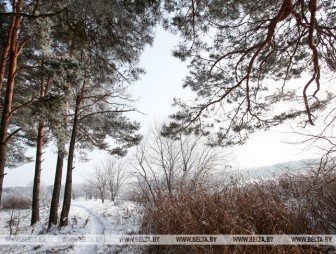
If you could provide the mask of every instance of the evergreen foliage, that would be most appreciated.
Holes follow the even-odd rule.
[[[1,191],[4,177],[4,167],[20,165],[32,159],[24,156],[24,150],[29,146],[37,146],[34,187],[37,196],[33,198],[33,203],[39,204],[39,186],[43,149],[48,142],[54,140],[59,151],[58,166],[58,178],[67,151],[68,155],[67,173],[72,172],[77,147],[80,152],[97,148],[107,150],[112,154],[125,155],[128,148],[140,143],[139,123],[133,122],[124,115],[128,112],[134,111],[133,101],[127,91],[129,85],[140,77],[145,71],[138,66],[140,56],[146,45],[151,44],[154,36],[153,30],[158,18],[157,7],[144,0],[130,1],[66,1],[36,1],[16,0],[16,1],[0,1],[1,82],[3,94],[1,98],[2,108],[0,163]],[[71,186],[72,178],[70,173],[66,185]],[[71,187],[69,187],[66,194],[71,196]],[[40,208],[33,205],[33,213]],[[32,220],[32,224],[38,220],[38,213],[36,218]],[[59,193],[54,197],[57,201]]]
[[[269,127],[280,123],[287,119],[299,117],[304,124],[314,124],[316,114],[314,112],[324,107],[334,97],[326,92],[321,80],[328,73],[335,71],[336,56],[335,51],[335,2],[327,0],[295,1],[290,0],[266,1],[182,1],[166,1],[166,9],[171,15],[164,22],[165,26],[181,35],[182,41],[173,54],[180,59],[190,61],[190,72],[184,83],[184,87],[190,88],[196,95],[195,101],[190,103],[175,99],[177,112],[171,116],[172,122],[165,130],[165,134],[174,134],[181,130],[209,135],[210,143],[217,144],[231,145],[244,142],[250,133],[257,129]],[[293,85],[287,82],[305,76],[301,84]]]

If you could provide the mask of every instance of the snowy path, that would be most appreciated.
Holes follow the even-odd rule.
[[[90,228],[89,234],[92,235],[103,235],[105,231],[105,227],[102,221],[88,208],[84,206],[85,203],[73,201],[72,206],[76,208],[76,210],[81,212],[82,214],[86,214],[86,215],[91,218],[87,226]],[[97,253],[98,246],[96,245],[81,245],[76,251],[76,253],[81,254],[90,254]]]
[[[100,200],[90,200],[78,199],[72,201],[69,218],[69,225],[65,227],[61,228],[54,227],[48,234],[62,236],[62,235],[72,237],[72,236],[95,235],[118,235],[137,234],[139,231],[141,214],[135,204],[131,202],[127,202],[116,204],[110,201],[106,201],[103,205]],[[24,253],[28,254],[43,253],[76,254],[118,254],[141,253],[146,253],[142,246],[132,245],[104,244],[98,244],[88,245],[70,242],[66,244],[44,244],[37,245],[33,244],[21,245],[6,245],[0,246],[0,253]],[[41,222],[31,227],[30,224],[30,215],[31,211],[29,209],[17,211],[15,215],[20,216],[20,220],[19,235],[37,235],[46,233],[49,211],[46,207],[41,210]],[[9,232],[8,222],[12,215],[12,210],[0,210],[0,234],[7,235]]]

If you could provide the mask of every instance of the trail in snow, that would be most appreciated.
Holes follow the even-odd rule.
[[[72,202],[72,206],[76,207],[77,210],[80,210],[81,213],[86,214],[89,218],[90,216],[90,220],[87,226],[91,229],[90,230],[89,234],[92,235],[104,235],[105,229],[105,227],[102,221],[88,208],[83,205],[84,203],[73,201]],[[76,253],[81,254],[93,254],[98,252],[98,246],[96,245],[81,245],[76,251]]]

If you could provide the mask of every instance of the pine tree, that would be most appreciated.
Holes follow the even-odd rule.
[[[74,96],[69,103],[69,123],[71,123],[71,131],[68,151],[67,172],[63,204],[60,221],[61,226],[67,225],[71,202],[72,184],[72,172],[74,168],[74,161],[76,145],[79,149],[94,147],[107,150],[115,154],[124,155],[128,148],[138,143],[141,139],[141,135],[135,133],[139,128],[138,123],[133,123],[122,114],[134,109],[128,105],[130,100],[125,92],[128,85],[139,77],[143,70],[135,67],[146,44],[152,43],[152,30],[156,20],[155,14],[151,13],[151,7],[144,1],[131,2],[127,1],[111,2],[99,1],[94,3],[90,1],[81,1],[80,9],[76,1],[73,6],[69,4],[67,12],[63,18],[64,32],[62,39],[67,48],[72,59],[78,64],[78,68],[69,79],[71,84],[71,91]],[[119,146],[110,149],[106,141],[108,137],[113,138]]]
[[[257,129],[270,127],[291,118],[304,117],[301,121],[305,124],[314,124],[314,112],[324,107],[333,98],[320,91],[324,88],[320,81],[324,74],[322,70],[334,72],[336,64],[335,43],[335,2],[327,0],[301,0],[297,1],[287,0],[269,1],[251,1],[166,1],[166,10],[170,13],[164,24],[181,35],[182,43],[173,54],[183,60],[190,60],[190,72],[183,86],[189,88],[196,93],[196,99],[192,104],[178,100],[174,101],[179,111],[172,115],[172,122],[165,130],[165,134],[173,134],[179,131],[196,132],[208,135],[211,143],[230,145],[244,142],[250,133]],[[301,77],[303,73],[308,73],[309,77],[296,87],[289,86],[288,81]],[[281,105],[286,105],[285,110],[279,109]]]
[[[21,66],[20,58],[25,49],[26,45],[31,41],[32,37],[30,36],[28,31],[32,20],[51,17],[65,10],[58,5],[48,1],[43,4],[38,1],[15,0],[10,2],[1,1],[0,18],[6,21],[1,24],[1,30],[4,32],[1,37],[1,58],[0,67],[1,89],[5,83],[5,88],[0,127],[0,205],[1,203],[2,189],[7,156],[8,144],[13,137],[17,134],[20,128],[11,133],[8,133],[14,111],[23,108],[31,103],[33,99],[27,101],[18,107],[13,109],[12,107],[14,95],[14,91],[17,79],[25,70],[33,68],[33,66]]]

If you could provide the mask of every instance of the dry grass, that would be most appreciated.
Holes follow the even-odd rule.
[[[143,189],[138,195],[138,199],[142,202],[144,209],[142,228],[142,233],[147,234],[272,234],[332,234],[336,232],[334,223],[336,219],[336,187],[335,174],[330,172],[324,173],[311,171],[307,174],[295,175],[284,175],[274,180],[243,185],[234,180],[222,186],[216,186],[216,188],[208,188],[199,183],[191,190],[190,187],[176,189],[172,195],[168,195],[164,186],[152,186],[157,190],[155,200]],[[151,247],[150,252],[155,253],[319,253],[315,247],[303,246],[161,246],[159,247]]]
[[[3,209],[27,209],[31,208],[31,200],[28,198],[22,196],[14,195],[6,195],[8,196],[4,196],[2,200],[2,205]]]

